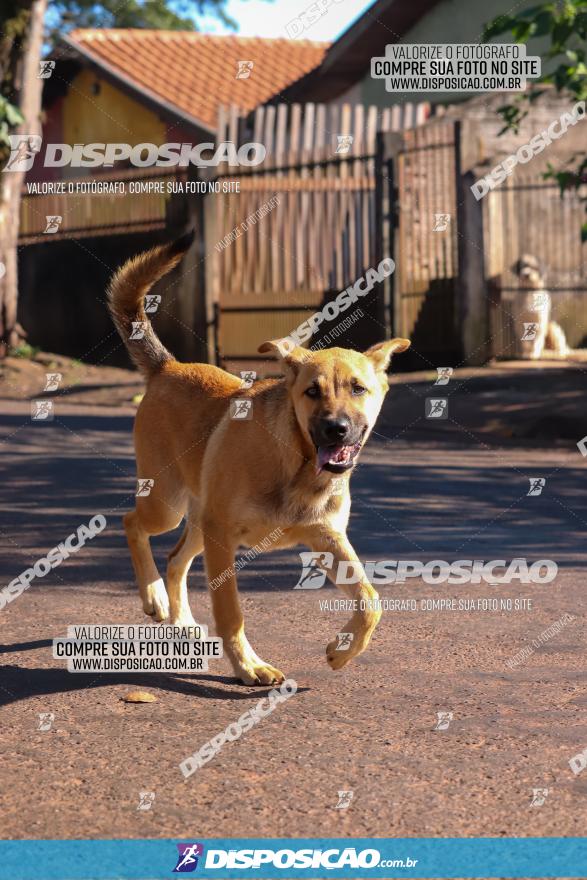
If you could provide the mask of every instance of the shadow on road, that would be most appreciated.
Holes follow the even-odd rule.
[[[349,535],[362,559],[494,559],[519,557],[554,558],[560,567],[587,562],[584,534],[587,523],[587,502],[583,489],[586,461],[578,452],[573,434],[585,433],[583,369],[534,369],[455,378],[446,388],[406,374],[391,389],[380,418],[352,480],[353,507]],[[109,522],[104,532],[42,580],[35,580],[35,591],[60,586],[89,590],[136,591],[122,526],[122,515],[134,506],[135,476],[131,415],[113,409],[56,415],[55,421],[37,425],[14,413],[2,417],[3,477],[0,483],[0,529],[11,538],[3,543],[0,559],[9,582],[96,513],[103,513]],[[260,557],[241,571],[238,582],[244,591],[290,590],[301,573],[298,551],[291,550]],[[424,398],[437,395],[449,397],[449,419],[438,421],[424,418]],[[164,572],[166,556],[180,536],[177,530],[152,541],[160,571]],[[529,480],[540,476],[547,479],[541,496],[528,497]],[[191,582],[204,589],[201,559],[192,568]]]
[[[117,674],[115,678],[107,674],[70,673],[66,669],[25,667],[14,665],[1,666],[2,687],[0,691],[0,706],[41,695],[59,694],[95,688],[124,685],[134,689],[161,690],[206,699],[250,702],[251,690],[234,678],[220,675],[192,675],[179,677],[163,674]],[[0,654],[15,651],[24,651],[51,646],[51,640],[0,645]],[[272,687],[254,688],[254,694],[260,699],[268,695]],[[309,688],[299,688],[301,693]],[[217,687],[220,682],[225,687]]]

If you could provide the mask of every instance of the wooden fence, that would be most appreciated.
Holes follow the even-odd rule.
[[[423,359],[420,366],[424,368],[439,357],[457,356],[461,346],[457,319],[459,266],[459,219],[457,209],[457,189],[459,177],[459,123],[442,119],[403,133],[391,148],[390,157],[396,162],[398,234],[395,250],[397,267],[394,282],[394,333],[412,340],[413,347]]]
[[[493,356],[509,358],[513,356],[515,335],[520,329],[513,326],[512,305],[519,289],[519,280],[513,269],[516,262],[524,253],[537,257],[543,269],[546,287],[552,298],[552,318],[562,326],[570,346],[575,348],[587,345],[587,268],[585,258],[585,247],[581,242],[580,232],[584,217],[584,207],[575,193],[567,193],[562,199],[558,186],[553,182],[545,181],[539,173],[530,169],[517,168],[515,174],[484,198],[485,275],[489,279],[490,329]]]
[[[221,114],[217,141],[262,142],[268,153],[262,167],[238,170],[240,193],[213,194],[207,198],[206,219],[207,285],[210,302],[210,319],[215,331],[210,347],[219,352],[218,361],[231,368],[256,361],[257,345],[265,339],[287,335],[328,299],[377,264],[375,185],[376,140],[378,131],[399,129],[406,124],[424,121],[430,109],[425,104],[384,110],[360,105],[277,105],[258,108],[251,119],[240,118],[236,109]],[[219,179],[226,182],[237,175],[223,171]]]
[[[207,335],[209,360],[231,369],[261,369],[266,362],[256,355],[261,341],[286,335],[384,257],[393,256],[397,268],[372,297],[357,303],[367,316],[338,338],[339,344],[362,345],[392,332],[413,339],[412,366],[427,367],[457,363],[463,355],[477,363],[488,355],[511,357],[513,350],[512,304],[519,286],[511,267],[524,252],[537,256],[545,266],[547,288],[553,297],[553,318],[561,324],[572,347],[585,345],[587,334],[585,250],[579,241],[583,207],[575,194],[561,199],[556,185],[544,181],[534,166],[518,167],[511,177],[477,204],[461,174],[461,132],[469,122],[447,117],[431,118],[427,103],[383,109],[358,105],[278,104],[261,107],[247,117],[234,108],[221,111],[216,141],[259,142],[266,146],[266,158],[259,167],[217,168],[201,174],[218,192],[175,199],[168,192],[131,195],[26,195],[22,202],[21,244],[134,232],[171,231],[185,226],[190,213],[206,240],[188,274],[188,295],[182,300],[181,327],[192,329],[198,311],[197,339]],[[84,182],[107,180],[164,182],[186,178],[188,169],[123,170],[79,179]],[[45,234],[47,216],[63,217],[57,233]],[[474,341],[463,346],[465,322],[475,330]],[[205,303],[206,312],[205,321],[193,302]],[[469,130],[462,144],[476,143]],[[466,178],[476,172],[468,162]]]
[[[144,168],[146,169],[116,170],[108,173],[85,176],[62,181],[66,189],[71,185],[75,191],[63,193],[29,194],[25,189],[21,204],[21,222],[19,234],[19,244],[29,244],[44,241],[48,243],[70,237],[83,237],[145,232],[166,228],[169,224],[168,210],[173,196],[165,190],[168,180],[186,180],[186,169],[174,169]],[[127,192],[94,192],[90,189],[75,192],[76,184],[85,185],[116,182],[124,182]],[[165,192],[140,192],[130,195],[128,190],[131,183],[139,184],[143,182],[161,183]],[[61,217],[56,230],[46,232],[48,217]]]

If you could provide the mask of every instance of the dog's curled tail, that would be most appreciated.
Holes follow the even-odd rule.
[[[107,292],[108,306],[115,325],[134,363],[147,379],[158,372],[166,362],[174,359],[171,353],[166,349],[157,336],[145,311],[144,304],[145,296],[154,284],[178,264],[194,240],[194,232],[192,231],[169,244],[155,247],[128,260],[112,277]]]

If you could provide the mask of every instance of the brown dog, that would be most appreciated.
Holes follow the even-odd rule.
[[[123,519],[145,613],[184,626],[195,624],[188,604],[187,573],[194,557],[204,551],[216,628],[237,676],[247,685],[280,683],[285,675],[257,655],[245,636],[243,616],[239,602],[234,563],[238,545],[253,546],[273,535],[271,549],[307,544],[313,551],[332,553],[335,562],[328,576],[335,580],[337,562],[348,561],[356,564],[357,582],[343,587],[357,608],[344,630],[353,634],[350,650],[336,651],[336,641],[327,646],[327,661],[336,670],[365,650],[381,614],[377,596],[345,534],[350,512],[349,477],[360,451],[373,428],[389,385],[386,372],[392,353],[407,350],[410,342],[396,338],[374,346],[363,353],[337,348],[315,352],[274,341],[263,343],[259,352],[276,352],[283,365],[286,378],[260,381],[245,390],[238,378],[212,365],[178,363],[159,341],[146,317],[142,300],[151,286],[177,264],[191,243],[190,235],[170,245],[155,248],[127,262],[113,277],[108,294],[111,314],[133,360],[147,380],[147,390],[138,410],[134,431],[138,477],[155,480],[151,493],[137,498],[136,508]],[[168,558],[167,591],[155,565],[148,538],[176,528],[185,516],[186,522],[182,536]],[[250,401],[250,419],[233,418],[236,399]],[[142,322],[143,338],[130,341],[133,322]],[[343,486],[333,493],[333,479],[337,474]]]

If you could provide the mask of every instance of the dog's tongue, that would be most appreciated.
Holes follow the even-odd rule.
[[[317,453],[316,472],[319,474],[322,470],[324,466],[330,462],[336,462],[345,463],[349,459],[348,451],[352,448],[350,447],[339,445],[338,446],[318,447]]]

